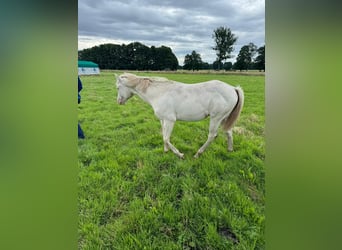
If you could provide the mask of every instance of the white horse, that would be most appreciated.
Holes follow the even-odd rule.
[[[244,95],[243,90],[239,87],[234,87],[220,81],[215,80],[194,84],[186,84],[158,77],[147,77],[137,76],[133,74],[125,73],[119,76],[115,74],[117,81],[116,83],[118,92],[117,100],[118,104],[122,105],[135,94],[152,106],[155,114],[161,122],[165,153],[170,149],[179,157],[183,159],[184,155],[170,142],[170,137],[176,120],[189,121],[198,121],[210,116],[210,122],[208,139],[197,152],[194,157],[196,158],[204,152],[217,135],[217,131],[220,124],[227,133],[228,145],[228,151],[233,151],[233,138],[232,129],[240,114],[244,103]]]

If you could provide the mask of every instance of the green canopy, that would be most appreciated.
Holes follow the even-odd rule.
[[[91,68],[98,67],[98,64],[94,63],[90,61],[78,61],[78,67],[85,68]]]

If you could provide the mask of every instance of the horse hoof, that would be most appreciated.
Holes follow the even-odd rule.
[[[179,157],[180,159],[184,159],[184,154],[179,154]]]

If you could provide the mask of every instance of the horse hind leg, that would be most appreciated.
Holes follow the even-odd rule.
[[[228,147],[228,151],[231,151],[229,152],[233,151],[233,133],[232,129],[231,129],[227,131],[227,137]]]
[[[170,149],[179,157],[183,159],[184,158],[184,154],[179,152],[179,151],[175,146],[171,144],[170,139],[171,134],[174,126],[174,122],[172,121],[164,120],[160,122],[162,123],[163,136],[164,146],[164,151],[167,152],[169,148]]]
[[[220,120],[218,119],[213,118],[210,120],[209,131],[208,138],[207,140],[201,147],[194,156],[196,158],[198,158],[200,154],[202,154],[211,143],[217,136],[217,131],[220,124]]]

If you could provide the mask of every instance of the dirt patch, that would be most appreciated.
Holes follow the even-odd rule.
[[[228,239],[234,243],[234,244],[238,244],[239,242],[238,238],[237,237],[232,231],[230,228],[226,227],[222,228],[221,227],[218,231],[220,235]]]

